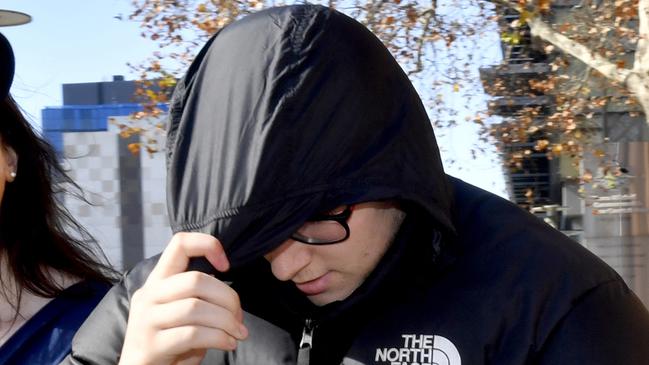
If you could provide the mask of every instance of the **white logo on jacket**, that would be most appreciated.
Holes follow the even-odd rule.
[[[374,360],[376,364],[401,365],[461,365],[461,357],[455,345],[445,337],[437,335],[428,335],[402,334],[403,346],[399,348],[377,348]]]

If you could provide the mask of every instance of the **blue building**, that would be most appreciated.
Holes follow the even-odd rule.
[[[47,107],[42,110],[42,133],[55,147],[59,153],[63,153],[63,141],[62,137],[64,132],[91,132],[108,130],[108,117],[127,116],[142,109],[134,99],[136,85],[134,81],[126,81],[123,76],[113,76],[113,81],[105,82],[63,84],[63,106]]]
[[[163,153],[151,155],[144,153],[135,156],[128,148],[129,144],[140,141],[141,136],[132,136],[126,139],[119,136],[119,129],[110,120],[127,122],[130,115],[142,109],[134,99],[137,84],[133,81],[125,81],[122,76],[114,76],[113,81],[70,84],[63,85],[63,106],[45,108],[42,112],[42,133],[54,145],[70,175],[82,188],[91,205],[77,199],[65,199],[65,206],[98,240],[112,265],[119,269],[128,269],[141,260],[161,251],[171,236],[166,212],[165,195],[165,171]]]

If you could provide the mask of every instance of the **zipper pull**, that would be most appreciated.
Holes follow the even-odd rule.
[[[314,322],[310,319],[306,319],[299,347],[298,358],[297,365],[309,365],[310,361],[310,351],[312,347],[313,341],[313,334],[315,327]]]
[[[311,348],[312,344],[312,339],[315,326],[313,325],[313,321],[310,319],[306,319],[305,324],[305,326],[303,330],[302,337],[299,348]]]

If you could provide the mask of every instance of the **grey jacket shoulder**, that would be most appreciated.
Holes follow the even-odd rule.
[[[159,259],[158,255],[141,262],[125,275],[120,282],[109,291],[77,332],[72,343],[72,353],[65,358],[61,364],[70,365],[113,365],[118,363],[126,330],[131,297],[136,290],[142,286]],[[281,329],[247,312],[244,316],[244,322],[251,334],[247,340],[240,343],[237,350],[233,352],[210,350],[203,361],[202,365],[255,364],[265,364],[274,365],[295,364],[296,359],[295,346],[289,334]]]
[[[72,351],[61,364],[118,364],[123,342],[128,316],[130,299],[134,292],[141,287],[158,260],[159,255],[140,262],[134,269],[124,275],[121,281],[112,287],[77,332],[72,343]]]

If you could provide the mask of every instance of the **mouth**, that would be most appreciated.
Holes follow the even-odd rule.
[[[311,280],[299,283],[295,283],[296,287],[302,292],[308,296],[312,296],[320,294],[326,291],[328,287],[329,283],[329,273],[325,273],[325,274],[321,276]]]

